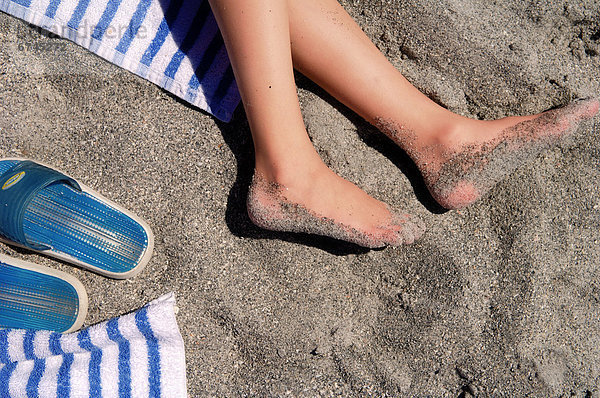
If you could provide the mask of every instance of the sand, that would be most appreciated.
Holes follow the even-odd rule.
[[[311,396],[559,396],[600,397],[600,147],[598,118],[579,129],[570,143],[548,150],[502,181],[482,200],[463,210],[443,212],[430,198],[412,164],[372,127],[299,75],[299,93],[306,123],[317,150],[331,168],[379,199],[423,218],[428,228],[423,238],[411,246],[371,250],[321,237],[264,231],[252,225],[245,211],[246,193],[252,177],[252,143],[243,112],[239,109],[232,124],[224,124],[142,80],[65,41],[43,36],[26,24],[0,14],[0,155],[33,157],[56,166],[148,220],[156,235],[156,253],[143,274],[129,281],[113,281],[37,255],[2,245],[0,251],[71,273],[82,280],[90,295],[89,325],[132,310],[166,292],[175,291],[180,309],[178,319],[185,341],[190,396],[274,395]],[[554,2],[414,0],[402,2],[364,1],[342,3],[386,55],[413,83],[441,104],[464,115],[487,118],[538,112],[568,103],[571,99],[600,94],[600,7],[597,1]]]

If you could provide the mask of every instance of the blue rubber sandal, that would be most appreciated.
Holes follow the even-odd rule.
[[[60,259],[109,277],[121,279],[132,277],[140,272],[150,259],[153,248],[153,234],[145,222],[130,212],[115,204],[84,185],[65,175],[43,164],[24,159],[1,159],[0,164],[0,240],[6,243],[18,246]]]
[[[79,329],[83,323],[87,313],[87,294],[82,284],[74,277],[63,272],[30,263],[0,254],[0,328],[46,330],[51,330],[59,332],[70,332]]]

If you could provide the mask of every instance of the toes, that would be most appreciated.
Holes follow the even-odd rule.
[[[394,218],[393,224],[387,228],[387,232],[384,239],[386,243],[391,246],[399,246],[403,244],[412,244],[422,236],[425,230],[425,223],[418,217],[406,214],[396,215]]]
[[[413,244],[415,240],[415,236],[414,235],[411,227],[409,226],[403,230],[402,235],[404,240],[403,243],[406,244]]]
[[[410,220],[413,226],[414,230],[414,234],[415,240],[420,239],[424,234],[426,230],[426,227],[425,222],[418,217],[412,215],[411,220]]]
[[[587,98],[585,99],[580,99],[572,102],[564,107],[556,109],[557,117],[554,123],[555,134],[560,135],[568,133],[581,122],[594,117],[599,112],[600,104],[597,98]]]
[[[600,101],[596,98],[588,98],[575,101],[574,104],[577,108],[576,114],[580,120],[588,119],[594,117],[598,112],[600,108]]]
[[[422,237],[425,231],[425,225],[423,221],[419,218],[415,216],[410,216],[410,219],[404,225],[405,237],[406,235],[405,242],[407,244],[411,244]]]

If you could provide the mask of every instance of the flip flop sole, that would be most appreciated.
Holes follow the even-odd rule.
[[[87,313],[88,301],[87,294],[82,284],[74,277],[65,273],[0,254],[0,328],[46,330],[68,333],[79,329],[83,323]]]
[[[27,206],[23,218],[23,230],[29,243],[49,247],[49,249],[37,250],[19,243],[0,238],[4,242],[31,250],[63,260],[112,278],[123,279],[137,275],[145,266],[152,255],[154,238],[151,230],[145,222],[134,214],[109,200],[85,185],[78,182],[81,191],[62,183],[54,183],[42,189]],[[0,175],[18,163],[29,159],[13,158],[0,159]],[[53,168],[40,162],[35,161],[38,165]]]

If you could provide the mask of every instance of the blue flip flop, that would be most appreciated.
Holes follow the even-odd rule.
[[[63,272],[30,263],[0,254],[0,328],[46,330],[51,330],[59,332],[70,332],[79,329],[83,323],[87,313],[87,294],[82,284],[74,277]]]
[[[0,160],[0,241],[25,248],[69,262],[109,277],[121,279],[132,277],[140,272],[150,259],[153,248],[153,234],[145,222],[127,210],[110,201],[88,187],[65,175],[41,163],[24,159],[9,158]]]

